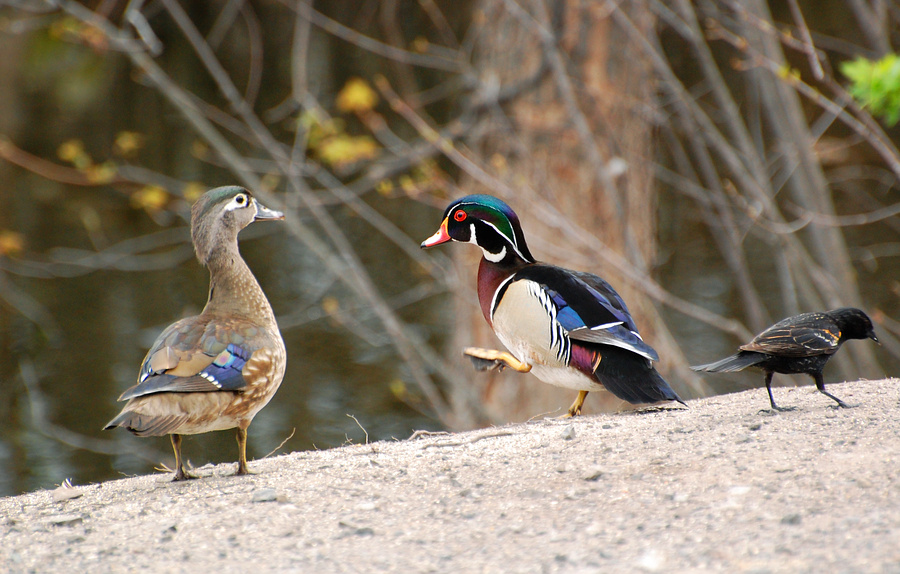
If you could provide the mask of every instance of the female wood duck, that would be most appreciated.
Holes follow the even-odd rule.
[[[185,472],[181,450],[181,436],[236,428],[239,451],[237,475],[248,474],[246,455],[247,430],[253,418],[269,401],[278,389],[285,371],[286,351],[271,306],[257,281],[239,253],[238,233],[253,221],[284,219],[283,214],[263,206],[246,189],[233,186],[213,189],[204,194],[192,207],[191,235],[198,260],[210,270],[210,282],[208,302],[200,315],[177,321],[162,332],[143,360],[137,384],[124,392],[118,400],[128,400],[121,413],[106,425],[105,429],[124,427],[138,436],[170,435],[175,455],[175,481],[195,478]]]
[[[475,244],[484,252],[477,275],[477,289],[482,312],[498,337],[513,355],[495,350],[469,348],[464,351],[481,369],[510,367],[520,372],[531,372],[545,383],[580,391],[566,416],[579,416],[587,393],[604,388],[623,400],[636,404],[676,401],[684,403],[652,366],[659,359],[656,351],[644,342],[623,300],[606,281],[592,274],[574,271],[535,261],[528,248],[517,216],[506,203],[490,195],[469,195],[450,204],[436,233],[421,244],[424,249],[452,241]]]
[[[765,382],[772,411],[791,411],[796,407],[778,407],[774,400],[771,388],[773,373],[810,375],[815,381],[818,391],[836,402],[838,407],[846,408],[851,406],[825,390],[823,370],[827,362],[847,340],[869,338],[878,343],[870,318],[860,309],[848,307],[825,312],[811,312],[789,317],[778,322],[757,335],[752,341],[740,347],[738,353],[710,364],[690,367],[695,371],[718,372],[735,372],[751,366],[765,372]]]

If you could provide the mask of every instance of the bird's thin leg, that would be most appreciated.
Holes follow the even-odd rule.
[[[568,410],[567,414],[562,416],[561,418],[568,418],[577,416],[581,415],[583,404],[587,395],[588,395],[588,391],[582,391],[579,391],[578,395]]]
[[[239,426],[237,429],[237,435],[236,435],[239,451],[238,467],[235,476],[251,474],[248,467],[246,457],[247,427],[243,426]]]
[[[468,356],[478,370],[483,370],[502,369],[507,367],[519,372],[525,373],[531,371],[532,365],[521,362],[509,353],[491,349],[469,347],[463,350],[464,355]]]
[[[769,398],[772,411],[783,412],[792,411],[796,409],[796,407],[778,407],[775,402],[772,394],[771,385],[774,372],[766,372],[766,377],[765,382],[768,393]]]
[[[835,401],[839,407],[844,408],[851,408],[857,405],[850,405],[833,395],[829,393],[825,390],[823,375],[820,373],[813,375],[818,391],[828,397]]]
[[[184,469],[181,447],[182,441],[182,436],[178,434],[171,434],[170,436],[172,445],[174,450],[176,471],[173,481],[182,481],[196,478],[197,477],[187,473]]]

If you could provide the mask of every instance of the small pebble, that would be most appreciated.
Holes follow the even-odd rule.
[[[583,478],[586,481],[593,482],[599,480],[603,476],[604,472],[600,469],[596,468],[586,474]]]
[[[252,493],[252,502],[269,502],[277,500],[277,494],[275,489],[266,488],[257,490]]]
[[[49,518],[47,521],[49,524],[57,526],[71,526],[82,522],[84,518],[80,515],[69,514],[65,515],[59,515]]]
[[[84,490],[77,487],[65,486],[65,485],[57,488],[52,491],[52,498],[54,502],[60,502],[80,497],[84,494]]]
[[[562,436],[563,440],[572,440],[575,438],[576,434],[575,430],[574,425],[570,424],[563,429]]]
[[[665,563],[665,558],[662,553],[656,550],[649,550],[642,555],[637,561],[636,566],[640,569],[649,572],[655,572],[662,571]]]

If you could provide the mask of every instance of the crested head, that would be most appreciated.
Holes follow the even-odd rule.
[[[841,339],[864,339],[869,338],[877,342],[877,338],[874,332],[874,328],[870,318],[861,309],[849,307],[844,307],[830,311],[826,313],[835,321],[841,330]]]
[[[510,263],[521,262],[531,263],[535,261],[527,246],[518,217],[509,205],[495,197],[483,194],[464,196],[451,203],[445,210],[441,226],[435,234],[420,245],[425,248],[451,241],[476,244],[482,249],[485,259],[495,263],[506,262]]]
[[[191,212],[191,235],[197,257],[202,264],[207,265],[211,256],[216,250],[236,248],[238,232],[253,221],[262,220],[284,219],[283,214],[268,208],[259,203],[247,189],[237,186],[226,186],[208,190],[193,206]]]

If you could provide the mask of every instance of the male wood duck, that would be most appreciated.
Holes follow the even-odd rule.
[[[238,233],[253,221],[284,219],[283,214],[263,206],[245,188],[232,186],[211,189],[192,206],[191,234],[197,258],[211,272],[208,302],[200,315],[180,320],[165,329],[148,352],[141,366],[137,384],[124,392],[118,400],[128,400],[121,413],[106,425],[105,429],[123,427],[140,437],[170,435],[175,455],[175,481],[195,478],[185,471],[181,450],[182,435],[236,428],[239,451],[237,475],[249,474],[246,458],[247,430],[253,418],[269,401],[278,389],[285,373],[286,351],[271,306],[254,276],[238,251]]]
[[[754,367],[765,371],[765,381],[772,411],[790,411],[797,407],[777,407],[773,397],[771,387],[773,373],[792,374],[809,374],[814,380],[819,392],[834,400],[839,407],[847,408],[851,406],[825,390],[823,372],[825,365],[847,340],[868,338],[878,342],[870,319],[862,310],[855,308],[841,308],[830,311],[806,313],[783,319],[760,333],[749,343],[739,347],[740,351],[734,355],[713,363],[690,367],[695,371],[718,372],[736,372],[748,367]]]
[[[652,365],[658,358],[657,352],[643,341],[624,301],[606,281],[594,275],[537,262],[528,249],[518,217],[506,203],[490,195],[469,195],[448,205],[438,231],[420,245],[424,249],[451,241],[476,244],[483,252],[477,276],[477,290],[483,315],[498,337],[513,354],[495,350],[471,348],[464,351],[480,369],[508,367],[520,372],[531,372],[545,383],[580,391],[565,417],[579,416],[588,392],[605,388],[619,398],[634,404],[674,401],[683,402]]]

